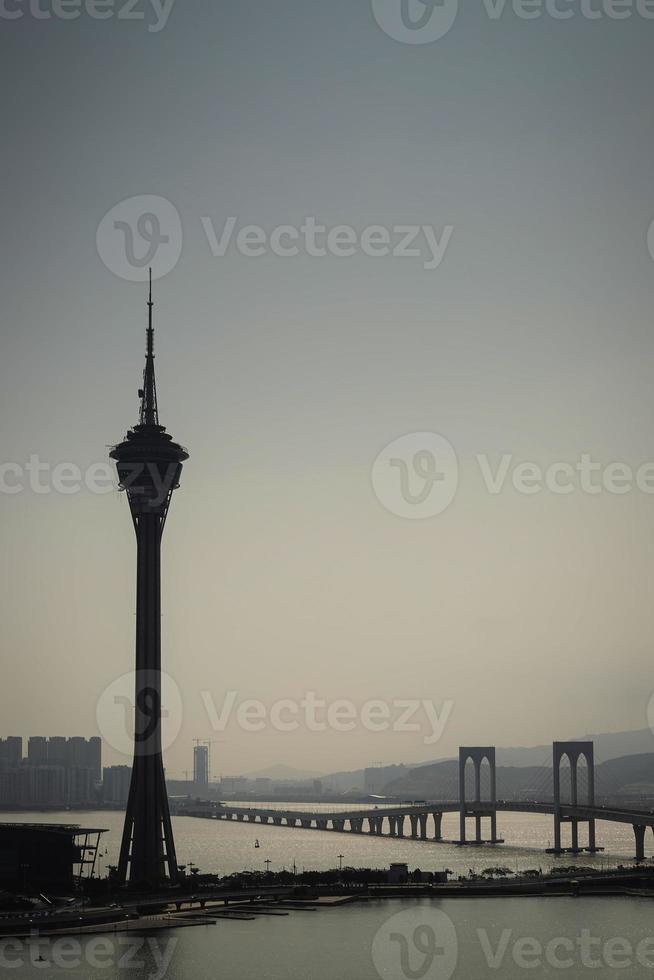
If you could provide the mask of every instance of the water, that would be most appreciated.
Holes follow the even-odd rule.
[[[18,978],[51,980],[75,977],[86,980],[287,980],[478,980],[488,977],[512,980],[525,974],[535,978],[640,978],[654,975],[654,906],[648,898],[557,898],[523,897],[494,899],[457,899],[379,900],[249,921],[218,920],[215,925],[157,932],[66,938],[66,946],[54,940],[8,946],[0,940],[0,966]],[[244,869],[262,869],[268,857],[274,870],[292,866],[323,869],[336,867],[341,853],[344,865],[384,867],[396,859],[424,869],[452,868],[457,873],[499,864],[515,869],[570,864],[573,859],[547,857],[541,849],[551,835],[551,817],[502,814],[499,829],[511,844],[495,849],[457,848],[453,845],[416,842],[179,817],[173,822],[180,863],[195,862],[202,870],[227,873]],[[124,814],[103,811],[86,813],[4,814],[2,819],[69,823],[108,828],[104,865],[116,861]],[[608,847],[608,856],[581,856],[576,860],[596,866],[630,858],[632,847],[631,829],[609,824],[599,824],[599,842]],[[455,836],[456,817],[444,818],[444,834]]]
[[[377,901],[248,921],[219,921],[214,925],[172,930],[145,936],[135,934],[67,939],[65,947],[53,940],[8,947],[0,940],[0,956],[12,975],[22,978],[105,980],[291,980],[482,980],[488,976],[509,980],[525,975],[537,978],[621,978],[635,980],[654,974],[654,924],[650,900],[632,898],[516,898],[476,900],[465,899]]]
[[[498,815],[498,831],[507,844],[493,848],[457,847],[453,845],[331,832],[185,817],[172,817],[179,864],[195,864],[204,872],[228,874],[243,870],[266,870],[265,861],[269,858],[271,871],[293,868],[325,870],[338,867],[341,853],[343,866],[386,868],[392,862],[406,862],[411,869],[434,870],[449,868],[456,874],[467,874],[469,869],[480,871],[487,867],[501,865],[513,870],[567,866],[573,863],[599,867],[630,861],[634,854],[634,840],[631,826],[604,822],[597,823],[597,841],[606,850],[600,854],[556,857],[544,853],[553,836],[551,815],[518,814]],[[100,870],[117,863],[124,813],[112,811],[91,812],[19,813],[0,815],[0,819],[12,821],[70,823],[109,829],[103,840]],[[458,816],[447,813],[443,819],[443,837],[454,839],[458,833]],[[334,805],[312,805],[311,809],[333,811]],[[284,804],[284,809],[307,809],[306,805]],[[653,851],[654,840],[648,834],[646,852]],[[280,804],[259,804],[266,807],[280,807]],[[256,839],[261,843],[258,849],[253,846]],[[351,806],[352,810],[370,808]]]

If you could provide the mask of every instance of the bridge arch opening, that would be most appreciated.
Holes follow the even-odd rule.
[[[473,758],[468,758],[465,763],[464,776],[464,781],[465,801],[475,801],[476,768]]]
[[[572,803],[572,765],[570,757],[566,752],[561,757],[559,765],[559,798],[561,803],[569,805]]]
[[[480,762],[479,788],[480,792],[480,800],[489,802],[492,798],[492,780],[491,763],[487,756],[484,756]]]

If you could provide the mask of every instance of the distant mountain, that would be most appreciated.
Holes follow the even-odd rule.
[[[577,736],[577,740],[588,740],[594,742],[596,766],[611,760],[654,753],[654,735],[649,728],[633,731]],[[299,782],[321,778],[325,788],[340,793],[364,792],[365,783],[365,768],[328,774],[298,769],[283,765],[279,765],[247,775],[251,778],[268,778],[283,782]],[[441,777],[451,771],[446,766],[453,766],[452,772],[458,772],[455,759],[441,758],[428,763],[405,763],[407,775],[398,779],[393,766],[380,767],[375,776],[375,786],[371,791],[382,792],[384,770],[388,770],[387,786],[398,782],[400,795],[406,793],[420,799],[423,795],[418,788],[424,780],[416,774],[426,770],[443,765],[447,768],[438,771]],[[498,767],[509,768],[538,769],[551,766],[552,754],[551,743],[529,747],[497,747],[496,756]],[[516,784],[529,783],[529,773],[524,773],[519,778],[516,774]],[[430,777],[425,776],[425,792]],[[416,786],[415,792],[405,787]],[[560,740],[567,738],[564,732]]]
[[[315,771],[303,770],[284,765],[277,765],[258,771],[245,774],[250,779],[265,778],[283,782],[301,782],[305,780],[311,780],[323,777],[322,773]]]
[[[323,783],[325,787],[330,789],[334,792],[341,793],[346,793],[354,791],[363,791],[365,780],[365,769],[331,773],[323,777]]]
[[[654,734],[649,728],[624,732],[575,735],[570,740],[593,741],[596,765],[609,760],[627,756],[654,752]],[[523,767],[551,765],[552,757],[552,744],[544,744],[530,747],[496,747],[496,760],[498,765]],[[447,761],[447,758],[441,757],[421,765],[432,765]],[[561,741],[568,739],[568,735],[564,732],[560,737]]]
[[[624,732],[591,734],[576,736],[576,740],[594,742],[594,751],[596,764],[621,757],[654,752],[654,735],[649,728],[640,730]],[[534,766],[551,763],[552,753],[552,745],[541,745],[529,748],[522,747],[506,748],[498,747],[496,757],[498,765],[519,766]],[[560,740],[565,740],[566,736],[562,735]]]
[[[447,760],[442,762],[413,769],[400,779],[393,780],[384,787],[383,794],[412,800],[417,799],[435,799],[449,801],[457,800],[459,795],[459,779],[458,760]],[[552,792],[552,784],[551,771],[542,767],[503,767],[497,766],[497,783],[498,797],[510,799],[516,796],[528,796],[534,799],[548,799]]]
[[[649,752],[615,758],[596,765],[596,798],[636,795],[654,796],[654,753]],[[403,777],[390,781],[383,789],[384,795],[409,799],[431,799],[452,801],[458,799],[458,762],[451,760],[409,770]],[[546,800],[552,798],[552,766],[497,766],[497,788],[498,798],[511,799],[516,798]],[[566,785],[564,776],[562,786]]]
[[[373,766],[368,769],[369,779],[366,785],[366,770],[362,769],[332,773],[324,776],[323,781],[324,787],[338,793],[366,792],[375,794],[381,791],[386,783],[395,778],[399,778],[401,771],[415,768],[420,764],[390,764],[385,766]]]

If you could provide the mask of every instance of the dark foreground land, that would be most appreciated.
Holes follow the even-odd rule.
[[[261,916],[287,915],[292,912],[307,912],[351,902],[362,902],[386,898],[465,897],[488,898],[545,896],[638,896],[648,900],[654,898],[654,869],[620,867],[608,872],[574,867],[544,874],[536,870],[521,876],[510,876],[503,868],[487,869],[486,874],[452,881],[409,881],[405,883],[388,883],[388,872],[356,869],[328,872],[305,872],[294,877],[291,873],[244,873],[224,879],[197,875],[178,887],[154,894],[112,889],[109,880],[87,882],[85,892],[68,899],[32,898],[5,895],[0,913],[0,934],[5,936],[56,935],[157,930],[215,923],[219,919],[249,920]]]

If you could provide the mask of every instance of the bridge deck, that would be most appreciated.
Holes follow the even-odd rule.
[[[353,818],[365,820],[391,817],[424,816],[436,813],[459,812],[460,806],[458,801],[432,801],[424,804],[397,806],[380,806],[375,808],[339,811],[314,811],[235,807],[223,804],[216,806],[210,814],[219,818],[231,815],[255,818],[259,817],[311,821],[348,821]],[[645,826],[654,828],[654,812],[650,811],[615,807],[595,804],[594,806],[565,804],[560,807],[561,816],[584,820],[591,819]],[[501,800],[494,804],[487,802],[478,803],[466,802],[467,814],[487,813],[493,810],[500,812],[517,812],[555,814],[554,803],[533,801],[519,802]]]

